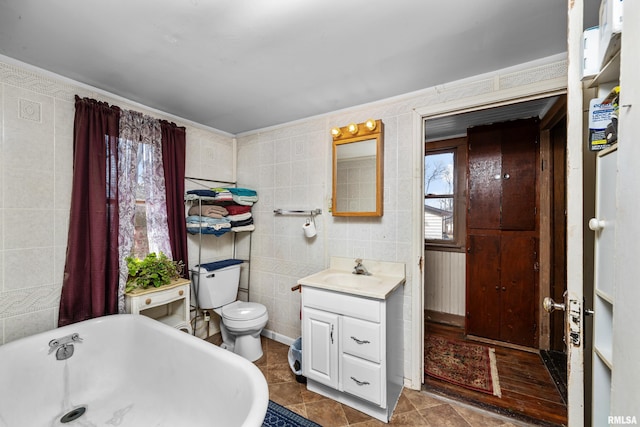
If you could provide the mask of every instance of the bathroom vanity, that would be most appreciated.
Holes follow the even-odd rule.
[[[388,422],[398,401],[404,383],[403,364],[403,285],[405,281],[405,264],[365,260],[361,262],[371,274],[352,274],[355,264],[353,259],[331,257],[330,268],[298,280],[302,290],[302,370],[307,379],[308,389],[352,407],[384,422]]]

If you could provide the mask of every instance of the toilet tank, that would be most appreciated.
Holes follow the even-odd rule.
[[[197,299],[199,308],[208,309],[218,308],[236,301],[239,286],[240,272],[240,265],[244,261],[235,259],[227,259],[229,260],[218,261],[210,263],[197,265],[193,274],[194,292],[197,292]]]

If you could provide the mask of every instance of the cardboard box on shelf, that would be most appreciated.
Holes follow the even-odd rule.
[[[623,20],[623,0],[602,0],[599,12],[599,46],[600,68],[603,68],[606,64],[615,54],[620,49]]]

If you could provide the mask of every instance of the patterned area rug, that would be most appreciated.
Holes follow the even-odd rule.
[[[263,427],[321,427],[320,425],[309,420],[270,400],[268,406],[265,418],[263,422]]]
[[[436,336],[428,335],[426,339],[425,358],[425,374],[438,379],[471,389],[501,397],[501,393],[497,369],[494,349],[482,345],[448,339]]]

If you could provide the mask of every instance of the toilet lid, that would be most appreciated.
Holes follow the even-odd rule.
[[[245,302],[238,302],[222,308],[222,316],[230,320],[244,320],[255,319],[265,314],[267,310],[265,306],[259,303]]]

